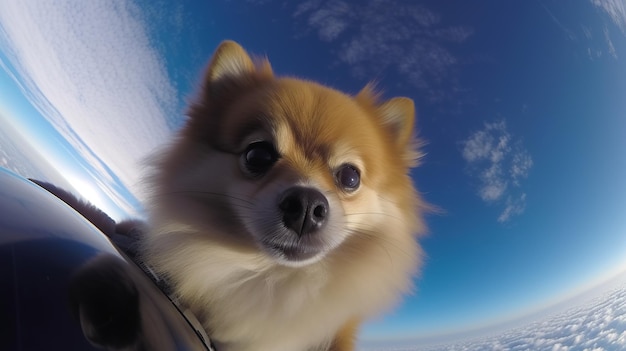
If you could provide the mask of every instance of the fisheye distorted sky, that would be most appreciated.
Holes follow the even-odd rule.
[[[626,6],[618,0],[501,2],[367,1],[255,1],[165,2],[139,1],[75,1],[35,2],[3,1],[0,5],[0,118],[3,136],[28,149],[39,176],[70,187],[118,219],[142,215],[141,160],[162,146],[183,123],[186,104],[196,91],[203,67],[220,40],[235,39],[252,53],[268,56],[276,73],[312,79],[350,93],[357,93],[369,80],[376,80],[385,97],[407,96],[415,100],[418,111],[417,132],[426,141],[424,161],[411,175],[425,198],[442,212],[428,216],[429,234],[422,242],[428,257],[414,294],[388,316],[366,325],[361,337],[372,339],[399,338],[466,330],[523,316],[579,293],[626,268],[626,183],[626,137]],[[18,164],[17,150],[1,149],[0,165],[26,174],[31,170]]]

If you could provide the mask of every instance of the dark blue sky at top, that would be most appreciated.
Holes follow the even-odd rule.
[[[429,28],[419,27],[409,37],[393,43],[409,54],[422,47],[421,55],[437,53],[427,64],[409,60],[409,70],[401,71],[397,62],[403,62],[397,51],[387,53],[375,50],[347,61],[344,48],[352,38],[362,36],[362,42],[389,34],[382,31],[416,24],[396,12],[400,7],[418,4],[410,1],[377,1],[349,2],[352,11],[341,17],[348,26],[336,36],[324,36],[324,26],[311,20],[315,11],[337,1],[319,1],[306,11],[300,1],[199,1],[180,4],[139,0],[135,15],[147,24],[150,42],[163,57],[169,77],[176,91],[178,115],[167,116],[167,124],[173,131],[183,123],[181,116],[188,101],[193,97],[205,65],[221,39],[235,39],[252,54],[267,55],[276,73],[311,79],[349,93],[357,93],[369,80],[376,80],[385,97],[408,96],[416,101],[418,134],[426,141],[424,163],[411,174],[426,200],[442,210],[427,216],[429,234],[421,241],[427,255],[416,293],[388,317],[367,326],[363,335],[371,338],[412,335],[466,328],[520,315],[565,297],[624,264],[623,255],[626,248],[626,200],[626,160],[621,153],[626,147],[626,100],[623,96],[626,89],[626,42],[623,30],[597,6],[587,1],[566,2],[548,1],[418,2],[422,12],[433,14]],[[532,167],[518,188],[509,184],[506,196],[489,202],[478,196],[484,165],[464,160],[464,148],[471,135],[489,128],[510,138],[510,156],[520,149],[532,157]],[[520,211],[506,220],[498,221],[508,198],[524,200]],[[360,16],[373,12],[398,21],[398,27],[367,23]],[[612,56],[607,37],[614,49]]]

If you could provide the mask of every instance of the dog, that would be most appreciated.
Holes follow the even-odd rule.
[[[315,82],[275,75],[267,58],[254,59],[237,43],[225,40],[216,50],[204,75],[199,94],[189,106],[187,122],[175,138],[152,159],[148,183],[149,229],[139,248],[142,259],[159,275],[168,280],[177,298],[196,315],[219,351],[342,351],[353,350],[359,325],[366,319],[393,306],[402,295],[411,291],[413,278],[421,266],[422,252],[417,240],[424,229],[423,213],[426,206],[415,188],[409,174],[420,158],[420,143],[414,134],[415,109],[412,99],[400,97],[383,101],[370,83],[353,97]]]

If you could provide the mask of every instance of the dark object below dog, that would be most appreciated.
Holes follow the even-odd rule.
[[[94,259],[81,268],[71,279],[69,296],[73,314],[80,322],[84,334],[91,343],[111,349],[125,349],[131,346],[137,346],[131,349],[143,349],[141,342],[142,328],[139,307],[139,293],[124,261],[116,257],[103,255]]]
[[[137,256],[139,241],[144,232],[145,224],[142,220],[127,220],[117,223],[104,212],[90,203],[69,192],[50,183],[29,179],[67,204],[91,223],[111,240],[115,246],[133,261],[141,270],[131,269],[126,262],[114,256],[102,255],[93,259],[78,270],[71,279],[69,290],[70,305],[74,315],[80,323],[86,338],[94,345],[112,350],[165,350],[174,349],[173,341],[166,337],[170,334],[165,332],[170,326],[166,326],[161,318],[145,307],[146,299],[140,299],[140,290],[145,294],[150,288],[136,286],[144,280],[138,276],[138,272],[143,271],[170,300],[185,317],[195,331],[195,335],[204,341],[206,350],[214,350],[214,346],[193,315],[188,311],[180,308],[170,297],[171,290],[167,282],[154,274]],[[149,300],[156,300],[156,296],[149,296]]]

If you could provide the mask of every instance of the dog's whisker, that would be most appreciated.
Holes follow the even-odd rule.
[[[383,216],[389,218],[391,218],[400,222],[406,224],[406,220],[404,218],[391,214],[383,212],[357,212],[353,213],[349,213],[344,215],[345,217],[356,216],[364,215],[373,216]]]
[[[362,223],[356,222],[346,222],[344,223],[353,225],[352,231],[371,239],[376,239],[372,241],[374,241],[380,245],[383,245],[378,242],[382,241],[393,246],[401,252],[405,254],[410,255],[411,253],[407,252],[403,247],[394,240],[385,235],[380,235],[381,229],[377,227],[373,226],[366,226]]]

